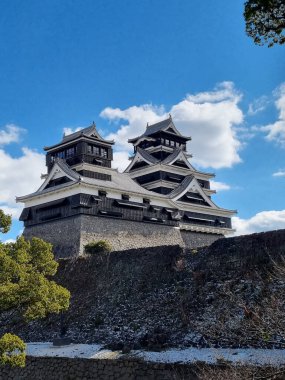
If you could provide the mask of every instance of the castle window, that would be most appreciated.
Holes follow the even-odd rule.
[[[103,190],[99,190],[98,193],[98,195],[102,197],[106,197],[107,193],[107,192]]]
[[[61,152],[57,152],[55,155],[55,156],[63,159],[64,157],[65,159],[65,152],[63,151],[59,151]]]
[[[75,147],[71,147],[71,148],[66,149],[65,153],[66,157],[67,158],[71,157],[75,155]]]
[[[130,198],[128,194],[122,194],[121,198],[123,199],[121,200],[129,200],[129,198]]]
[[[143,203],[146,204],[150,204],[150,199],[147,198],[143,198]]]
[[[93,153],[94,155],[98,155],[99,157],[100,153],[100,148],[96,146],[93,146]]]
[[[170,146],[175,146],[175,142],[174,141],[170,141]]]
[[[107,149],[105,148],[101,148],[101,157],[106,158],[107,158]]]

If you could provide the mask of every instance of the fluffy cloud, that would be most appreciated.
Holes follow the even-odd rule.
[[[274,177],[284,177],[285,175],[285,170],[283,169],[281,169],[271,175]]]
[[[252,217],[248,219],[242,219],[238,217],[233,217],[232,220],[233,228],[236,229],[235,235],[239,235],[250,234],[250,233],[267,231],[278,229],[282,229],[285,228],[285,209],[280,211],[263,211],[258,213]]]
[[[215,181],[211,181],[211,189],[214,190],[219,191],[223,191],[230,190],[231,189],[230,185],[226,184],[222,182]]]
[[[188,149],[193,155],[192,162],[201,167],[211,167],[215,168],[230,167],[237,163],[242,162],[238,152],[241,147],[241,143],[238,138],[235,128],[243,123],[243,114],[238,104],[241,99],[241,95],[235,88],[232,82],[222,82],[213,91],[194,94],[189,94],[181,101],[174,105],[167,111],[162,105],[160,107],[149,104],[138,106],[133,106],[124,110],[117,108],[106,108],[101,112],[100,116],[113,122],[126,121],[120,125],[116,133],[112,133],[106,138],[111,139],[115,139],[117,150],[122,151],[130,150],[131,146],[127,142],[128,139],[139,135],[143,133],[147,123],[152,124],[163,119],[168,117],[168,111],[172,115],[175,124],[182,134],[192,137],[193,143],[190,142]]]
[[[101,112],[100,116],[107,119],[111,121],[126,120],[128,124],[121,124],[117,132],[109,134],[106,138],[111,140],[114,139],[116,144],[117,149],[130,151],[133,147],[127,142],[129,138],[135,137],[141,135],[145,130],[147,123],[152,124],[159,121],[164,118],[169,116],[165,112],[164,107],[158,107],[148,104],[144,105],[138,106],[133,106],[129,108],[124,110],[120,110],[119,108],[113,108],[107,107]]]
[[[15,197],[25,195],[35,191],[41,184],[40,174],[45,172],[45,156],[27,148],[23,148],[21,157],[13,157],[1,148],[0,151],[0,207],[6,212],[10,214],[15,218],[18,218],[22,207],[22,205],[15,202]]]
[[[1,130],[0,131],[0,146],[6,145],[15,142],[19,142],[21,134],[25,132],[25,130],[13,124],[8,124]]]
[[[266,139],[269,141],[273,141],[285,148],[285,83],[283,83],[275,92],[276,99],[275,103],[276,109],[277,109],[279,114],[278,116],[278,120],[271,124],[261,127],[261,131],[266,132]]]
[[[69,135],[78,131],[82,129],[82,127],[73,128],[67,127],[62,129],[64,130],[63,131],[64,135]]]
[[[112,167],[115,169],[117,169],[121,172],[123,172],[130,163],[129,156],[128,152],[124,151],[119,151],[121,152],[114,152],[113,157]]]

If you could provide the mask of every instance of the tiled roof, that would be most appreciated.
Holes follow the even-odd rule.
[[[64,143],[75,139],[83,135],[90,136],[96,129],[97,128],[92,125],[88,127],[67,135],[64,135],[62,141],[60,142]]]
[[[184,178],[184,179],[181,183],[181,184],[168,194],[169,199],[170,198],[174,198],[175,197],[184,191],[188,186],[194,178],[194,176],[193,175],[189,175]]]
[[[144,136],[150,136],[156,133],[156,132],[163,131],[170,127],[176,131],[177,135],[178,135],[185,138],[186,139],[190,140],[191,139],[190,137],[182,136],[176,128],[173,122],[171,117],[154,124],[150,125],[147,126],[145,132],[141,135],[139,136],[128,140],[128,142],[133,142]]]
[[[175,148],[173,152],[162,161],[162,164],[168,164],[173,161],[176,157],[178,157],[181,151],[181,149],[177,148]]]
[[[137,151],[142,157],[143,158],[148,161],[154,164],[158,163],[160,161],[154,157],[146,151],[138,147],[137,150]]]
[[[54,145],[49,147],[45,147],[44,149],[47,150],[72,141],[82,137],[92,138],[92,139],[110,144],[114,144],[114,140],[106,140],[101,137],[96,128],[96,126],[94,122],[92,125],[86,128],[84,128],[78,131],[68,135],[64,135],[63,138],[60,143]]]
[[[75,171],[71,169],[69,165],[67,165],[65,161],[63,159],[57,158],[56,157],[55,161],[58,165],[63,171],[74,179],[77,180],[79,180],[81,176]]]
[[[111,174],[111,181],[107,181],[85,177],[81,178],[83,183],[87,183],[92,185],[96,185],[96,187],[102,187],[107,188],[114,189],[128,193],[129,192],[135,192],[144,195],[153,196],[158,194],[145,189],[132,179],[129,175],[125,173],[121,173],[114,170]],[[164,198],[166,196],[161,196]]]

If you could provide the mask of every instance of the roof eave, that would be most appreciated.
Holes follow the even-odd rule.
[[[43,148],[45,152],[46,151],[52,150],[63,145],[65,145],[72,144],[74,141],[79,140],[83,138],[90,140],[88,141],[97,142],[101,142],[107,144],[114,145],[116,141],[112,140],[105,140],[103,139],[101,140],[90,138],[90,136],[82,135],[66,142],[62,141],[61,142],[51,146],[47,146]]]

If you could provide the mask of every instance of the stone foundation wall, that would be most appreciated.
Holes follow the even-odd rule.
[[[80,215],[72,217],[56,220],[25,228],[24,235],[27,239],[35,236],[39,237],[53,244],[55,254],[57,258],[63,258],[81,255],[84,253],[84,246],[91,241],[102,240],[108,240],[114,251],[120,251],[130,249],[142,248],[160,246],[172,246],[177,245],[188,248],[194,248],[209,245],[216,240],[222,237],[222,235],[208,234],[186,231],[180,231],[179,228],[151,223],[146,223],[109,218],[84,215]]]
[[[29,239],[32,237],[39,237],[52,244],[54,252],[57,258],[63,258],[75,256],[78,256],[80,245],[80,237],[81,219],[80,215],[75,217],[52,221],[37,225],[28,227],[25,228],[23,234],[25,238]]]
[[[142,248],[159,246],[178,245],[183,246],[184,243],[178,228],[162,225],[158,225],[151,223],[147,223],[98,217],[82,215],[81,220],[81,230],[80,253],[82,253],[86,244],[91,241],[103,239],[109,241],[114,251],[118,251],[137,248]]]
[[[214,242],[219,239],[224,238],[224,236],[223,235],[215,234],[207,234],[199,232],[194,232],[183,230],[180,231],[184,244],[185,248],[195,248],[207,246],[211,245]]]

